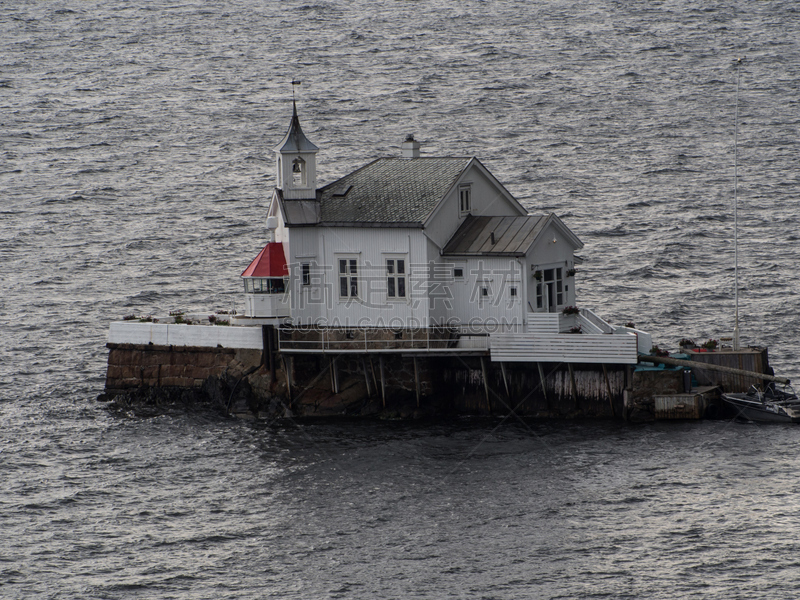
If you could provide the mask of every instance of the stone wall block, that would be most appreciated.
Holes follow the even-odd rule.
[[[140,353],[139,359],[137,363],[145,366],[149,366],[163,364],[168,364],[169,353],[162,351],[153,351],[151,352],[145,351]]]
[[[214,366],[220,367],[224,367],[228,365],[234,357],[228,354],[224,353],[219,353],[214,356]]]
[[[153,380],[157,381],[159,375],[159,371],[160,367],[157,365],[149,365],[141,367],[141,378],[144,380]],[[147,385],[153,385],[152,383]]]
[[[141,379],[141,367],[138,365],[127,365],[127,364],[120,367],[121,374],[121,378],[126,379],[138,378]]]
[[[170,364],[162,366],[161,373],[162,379],[173,378],[178,377],[182,377],[185,369],[184,365],[180,364]]]
[[[117,364],[137,364],[140,359],[141,361],[141,354],[139,351],[131,349],[113,349],[114,354],[113,361]]]
[[[247,368],[260,365],[262,361],[262,351],[253,349],[240,349],[236,351],[235,359],[242,363]]]
[[[215,365],[215,359],[216,353],[212,352],[203,352],[201,353],[196,353],[196,356],[194,358],[194,365],[198,367],[211,367]]]
[[[204,380],[212,375],[210,368],[206,367],[191,366],[187,366],[184,371],[183,376],[193,379],[199,379]]]

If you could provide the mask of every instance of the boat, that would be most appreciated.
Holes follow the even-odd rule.
[[[736,411],[736,417],[756,422],[769,422],[800,423],[800,397],[788,386],[781,390],[776,388],[774,383],[770,383],[763,390],[753,386],[745,393],[722,393],[722,399]]]

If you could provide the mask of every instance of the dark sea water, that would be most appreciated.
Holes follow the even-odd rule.
[[[94,399],[104,386],[107,323],[126,314],[227,308],[240,292],[239,274],[264,243],[266,206],[273,181],[272,150],[289,124],[292,78],[301,79],[297,102],[305,132],[319,147],[319,181],[325,184],[378,156],[397,155],[405,134],[414,133],[428,155],[476,155],[532,212],[555,211],[586,244],[578,277],[579,302],[613,322],[633,321],[669,349],[682,337],[717,338],[733,330],[733,225],[735,58],[742,56],[738,157],[741,328],[744,343],[768,345],[775,371],[793,379],[800,375],[799,261],[800,255],[800,8],[792,1],[321,2],[261,1],[103,3],[0,1],[0,563],[0,598],[791,598],[800,586],[800,429],[715,422],[648,424],[463,419],[453,423],[248,423],[201,412],[172,412],[148,418],[109,413]]]

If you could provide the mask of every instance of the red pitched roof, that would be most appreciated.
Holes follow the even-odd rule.
[[[278,242],[269,242],[261,251],[242,274],[241,277],[287,277],[289,273],[287,268],[285,256],[282,243]]]

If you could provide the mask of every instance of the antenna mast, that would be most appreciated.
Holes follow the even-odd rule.
[[[735,114],[734,155],[734,241],[735,263],[735,319],[733,339],[733,349],[737,352],[740,348],[740,334],[739,325],[738,276],[738,110],[740,83],[741,76],[740,71],[742,62],[742,58],[738,58],[736,71],[737,79],[736,93]]]

